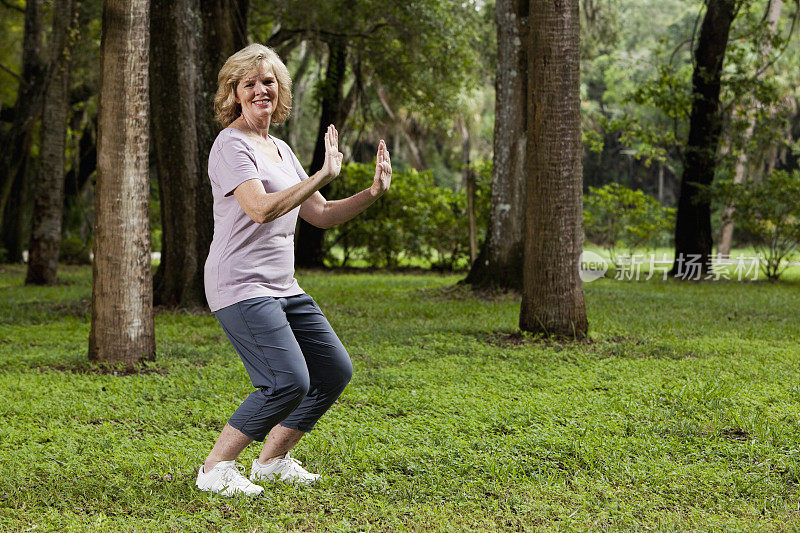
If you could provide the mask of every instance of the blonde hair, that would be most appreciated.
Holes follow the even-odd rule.
[[[291,84],[291,78],[287,68],[275,51],[270,48],[260,44],[254,43],[240,50],[229,57],[221,69],[218,76],[218,86],[214,103],[215,116],[224,128],[241,115],[241,105],[236,102],[236,89],[242,78],[261,64],[271,68],[277,80],[278,86],[278,95],[276,108],[271,119],[271,124],[282,124],[290,114],[292,101]]]

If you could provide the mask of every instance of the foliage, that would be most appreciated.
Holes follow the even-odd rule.
[[[77,265],[91,264],[90,254],[92,250],[92,242],[85,240],[74,234],[70,234],[61,240],[59,258],[59,262],[66,264]]]
[[[590,150],[603,151],[602,156],[587,153],[584,163],[587,184],[600,185],[613,181],[653,193],[657,182],[652,163],[659,162],[666,171],[665,198],[676,197],[683,163],[683,146],[686,141],[691,100],[692,50],[696,45],[698,23],[703,13],[703,3],[689,0],[671,0],[662,2],[626,0],[585,0],[584,17],[599,9],[600,30],[609,21],[619,21],[619,32],[602,37],[594,36],[595,31],[589,24],[583,34],[585,51],[582,63],[583,130],[596,132],[583,138]],[[768,33],[765,12],[769,1],[736,2],[740,6],[726,51],[721,96],[725,123],[718,174],[723,177],[730,174],[739,155],[746,153],[757,176],[763,175],[759,165],[770,152],[786,153],[787,120],[797,116],[797,108],[785,104],[797,101],[797,87],[800,82],[800,47],[796,46],[799,32],[790,30],[797,12],[796,3],[787,2],[775,36]],[[753,136],[743,135],[752,116],[757,117],[757,127]],[[765,44],[771,45],[771,51],[762,61],[760,57]]]
[[[484,40],[492,35],[484,29],[492,22],[482,17],[482,2],[450,0],[412,0],[401,2],[383,2],[372,0],[276,0],[255,3],[250,23],[255,33],[262,35],[265,41],[288,53],[304,40],[315,44],[317,50],[326,49],[320,43],[344,43],[348,49],[348,85],[360,92],[360,98],[376,102],[375,87],[381,84],[390,95],[394,103],[420,113],[428,122],[449,123],[452,115],[460,111],[459,104],[465,91],[475,87],[482,68],[480,54],[490,47]],[[323,65],[325,56],[321,53],[316,60]],[[315,94],[315,101],[321,101],[321,94]],[[441,65],[447,68],[436,68],[432,65]]]
[[[800,171],[789,172],[777,170],[766,176],[763,180],[740,183],[724,182],[716,186],[716,195],[726,203],[731,203],[735,205],[732,217],[738,229],[746,231],[755,239],[754,245],[760,256],[760,265],[765,275],[772,280],[778,279],[787,267],[782,262],[795,251],[800,243],[800,175]]]
[[[464,190],[456,191],[435,185],[432,172],[420,172],[411,169],[394,172],[391,189],[371,207],[357,217],[326,232],[328,252],[335,245],[343,250],[342,266],[352,259],[363,259],[372,267],[397,267],[401,258],[421,258],[429,260],[433,266],[452,270],[459,261],[467,257],[469,253],[468,219],[466,214],[467,198]],[[356,194],[371,184],[375,166],[351,163],[343,167],[341,175],[333,183],[331,198],[340,198]],[[485,228],[488,214],[489,192],[491,168],[480,162],[477,167],[476,211],[478,228]]]
[[[588,316],[594,332],[591,343],[560,345],[510,335],[517,327],[519,300],[512,296],[477,297],[465,289],[453,289],[458,276],[300,273],[300,284],[315,297],[352,356],[356,374],[338,402],[300,444],[295,454],[309,470],[323,474],[320,485],[307,489],[271,485],[262,499],[225,499],[194,490],[196,471],[232,411],[253,388],[221,328],[211,314],[158,313],[158,358],[137,375],[114,374],[87,363],[91,268],[61,268],[62,284],[56,287],[23,287],[23,267],[0,267],[0,465],[0,530],[7,531],[356,531],[525,531],[546,530],[787,531],[800,520],[797,507],[800,472],[796,311],[796,284],[682,283],[623,283],[605,279],[586,284]],[[239,464],[248,464],[258,454],[256,445],[244,451]]]
[[[615,183],[599,187],[591,187],[584,200],[584,230],[588,240],[605,248],[614,264],[618,263],[617,249],[623,248],[630,252],[634,248],[659,246],[667,238],[674,225],[675,209],[662,207],[655,199],[640,191],[632,190]]]

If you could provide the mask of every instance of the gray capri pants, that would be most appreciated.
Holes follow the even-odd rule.
[[[353,367],[347,352],[314,300],[306,294],[287,297],[260,297],[245,300],[218,310],[215,314],[240,357],[256,390],[246,398],[229,420],[229,424],[254,440],[262,441],[276,424],[306,432],[311,431],[317,421],[337,399],[352,377]]]

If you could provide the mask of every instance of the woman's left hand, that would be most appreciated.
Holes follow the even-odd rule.
[[[376,168],[374,178],[374,182],[370,189],[371,193],[375,196],[379,196],[385,193],[390,187],[392,173],[392,169],[388,150],[384,141],[380,140],[376,158]]]

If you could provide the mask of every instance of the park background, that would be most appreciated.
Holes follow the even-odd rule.
[[[136,239],[111,238],[103,254],[147,252],[148,296],[155,303],[154,349],[116,361],[91,346],[102,33],[123,27],[113,15],[103,22],[103,2],[74,0],[4,1],[0,5],[0,527],[8,530],[312,530],[313,531],[586,529],[796,530],[800,509],[800,389],[796,386],[800,268],[800,52],[797,1],[576,0],[580,170],[554,181],[581,192],[583,220],[553,220],[555,232],[574,233],[609,262],[607,275],[580,287],[577,268],[558,270],[584,297],[588,332],[563,336],[520,326],[520,300],[529,296],[522,250],[538,237],[524,231],[532,125],[529,94],[554,90],[529,86],[542,22],[538,2],[414,0],[405,3],[216,0],[106,2],[107,13],[148,6],[151,14],[121,42],[118,83],[104,86],[120,95],[133,88],[150,107],[125,110],[110,122],[138,132],[138,158],[127,159],[144,213]],[[192,485],[200,462],[228,415],[250,390],[245,373],[212,315],[203,307],[202,267],[211,233],[205,158],[218,128],[210,112],[217,71],[228,55],[250,41],[274,46],[293,74],[295,105],[290,120],[270,132],[290,143],[309,172],[320,166],[320,133],[328,123],[337,123],[346,160],[342,174],[324,194],[335,199],[370,186],[378,138],[386,139],[394,164],[392,189],[360,218],[324,232],[298,227],[298,281],[320,304],[354,359],[355,378],[338,403],[297,450],[307,467],[326,481],[309,490],[273,486],[256,502],[216,498],[197,492]],[[699,267],[689,275],[656,271],[650,260],[676,267],[679,254],[698,250]],[[144,71],[123,70],[137,44],[150,52]]]

